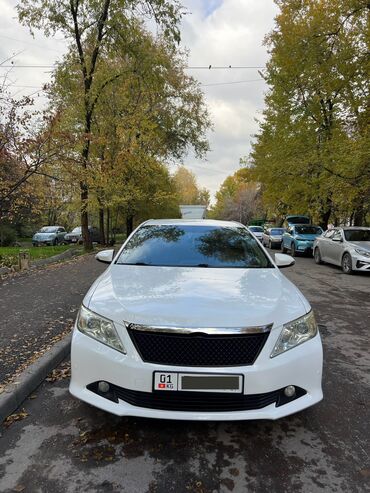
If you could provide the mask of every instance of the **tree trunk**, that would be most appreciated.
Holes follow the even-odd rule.
[[[322,213],[321,213],[320,217],[319,226],[325,231],[327,228],[328,223],[331,213],[331,208],[329,208],[329,209]]]
[[[88,191],[86,183],[80,181],[80,188],[81,210],[81,229],[83,240],[85,251],[91,251],[93,248],[88,228],[89,221],[88,216],[87,206],[88,196]]]
[[[126,233],[127,237],[132,233],[133,229],[133,219],[134,219],[132,215],[128,215],[127,217],[126,215]]]
[[[106,212],[106,244],[109,245],[110,243],[110,211],[109,207],[107,207]]]
[[[363,226],[364,220],[364,211],[362,205],[361,205],[354,211],[353,220],[353,225],[356,226]]]
[[[104,222],[104,209],[101,205],[99,208],[99,222],[100,240],[102,245],[106,245],[105,233]]]

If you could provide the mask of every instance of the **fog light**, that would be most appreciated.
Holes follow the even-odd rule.
[[[286,397],[290,398],[294,396],[296,392],[296,390],[294,386],[293,385],[289,385],[284,389],[284,393]]]
[[[110,390],[110,386],[107,382],[103,381],[100,381],[98,384],[98,388],[99,392],[105,393],[109,391]],[[293,388],[294,390],[294,387]]]

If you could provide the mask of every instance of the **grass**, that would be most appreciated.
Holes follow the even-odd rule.
[[[52,246],[32,247],[28,248],[12,247],[0,247],[0,267],[18,265],[18,255],[20,251],[25,251],[29,252],[30,258],[32,260],[40,259],[50,257],[61,253],[67,250],[72,247],[69,245],[63,245],[59,246]]]

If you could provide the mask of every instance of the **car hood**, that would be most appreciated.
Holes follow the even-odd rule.
[[[274,323],[278,325],[297,318],[308,312],[310,308],[308,303],[296,287],[275,268],[261,269],[243,269],[133,266],[112,264],[93,285],[84,300],[84,304],[93,311],[120,323],[124,321],[139,324],[187,327],[225,327],[258,326]]]
[[[301,238],[308,241],[312,241],[316,239],[318,237],[322,235],[320,234],[298,234],[294,237],[297,238]]]
[[[41,233],[39,232],[35,234],[34,237],[40,238],[54,236],[57,234],[55,232],[47,233]]]
[[[353,242],[349,242],[349,243],[353,248],[362,249],[367,251],[370,252],[370,242],[368,241],[351,241]]]

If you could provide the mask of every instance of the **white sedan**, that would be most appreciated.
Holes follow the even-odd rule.
[[[95,281],[85,297],[77,318],[72,341],[72,372],[70,391],[76,397],[106,411],[122,416],[136,416],[167,419],[212,420],[277,419],[309,407],[322,399],[322,344],[312,309],[300,291],[278,269],[294,264],[294,258],[277,253],[274,261],[258,241],[240,223],[206,220],[150,220],[138,227],[114,256],[113,249],[97,253],[97,259],[110,264],[106,271]]]

